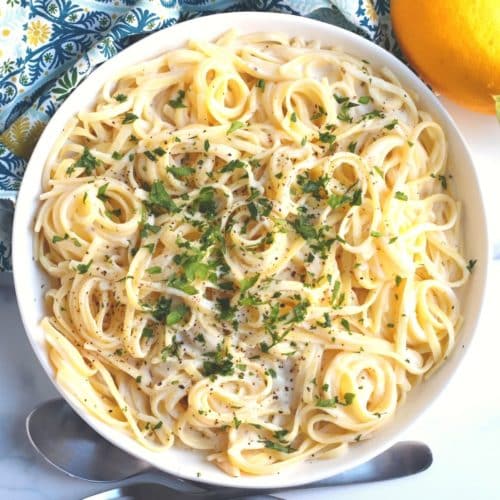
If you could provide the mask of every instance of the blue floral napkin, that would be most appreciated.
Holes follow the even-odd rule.
[[[218,12],[239,11],[271,11],[311,17],[352,30],[395,52],[396,46],[391,30],[389,14],[389,0],[136,0],[0,0],[0,132],[0,240],[0,271],[11,270],[11,226],[14,203],[27,161],[46,123],[73,89],[101,63],[111,58],[118,52],[147,34],[188,19]]]

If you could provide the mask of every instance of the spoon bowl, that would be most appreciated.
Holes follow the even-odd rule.
[[[71,476],[94,482],[104,482],[119,481],[142,472],[151,467],[147,463],[131,456],[104,439],[81,419],[63,399],[55,399],[46,402],[33,409],[26,419],[26,430],[32,445],[51,465]]]

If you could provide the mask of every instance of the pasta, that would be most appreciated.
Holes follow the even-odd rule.
[[[163,451],[176,443],[201,451],[227,474],[269,474],[312,457],[337,457],[390,421],[410,390],[448,357],[462,321],[456,290],[467,281],[469,270],[461,249],[460,204],[450,195],[446,140],[442,130],[387,69],[379,69],[340,50],[278,33],[240,34],[230,31],[214,42],[196,40],[154,59],[123,70],[103,86],[93,110],[83,110],[71,119],[56,142],[43,173],[43,195],[36,223],[36,257],[53,281],[46,295],[49,314],[41,320],[58,383],[93,415],[129,435],[151,450]]]

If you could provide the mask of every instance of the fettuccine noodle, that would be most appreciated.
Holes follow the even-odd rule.
[[[68,123],[55,145],[44,170],[42,202],[36,223],[36,258],[54,281],[46,296],[50,313],[42,322],[58,383],[98,418],[129,435],[149,449],[161,451],[177,442],[203,452],[228,474],[269,474],[312,457],[336,457],[391,420],[411,388],[440,364],[452,350],[462,321],[455,290],[466,282],[470,271],[461,250],[460,204],[450,195],[446,140],[441,129],[390,72],[336,49],[274,32],[239,35],[231,31],[215,42],[195,41],[155,59],[123,70],[103,86],[92,111],[82,111]]]

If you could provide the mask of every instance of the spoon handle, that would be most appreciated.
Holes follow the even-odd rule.
[[[423,471],[430,467],[433,461],[431,449],[426,444],[415,441],[403,441],[396,444],[381,454],[367,462],[345,472],[323,480],[300,486],[259,490],[262,493],[274,493],[282,491],[298,490],[345,485],[349,485],[393,479],[412,475]],[[243,490],[216,488],[205,493],[195,494],[201,498],[205,499],[212,498],[219,500],[239,497],[237,493]]]
[[[212,496],[200,496],[196,494],[180,492],[165,485],[157,483],[135,483],[111,489],[82,499],[83,500],[150,500],[164,498],[173,498],[181,500],[197,500],[201,498],[208,498]],[[223,499],[256,500],[283,500],[278,497],[258,493],[252,494],[246,493],[240,489],[228,496],[219,494],[212,498]]]
[[[346,485],[380,481],[399,478],[415,474],[423,471],[430,467],[433,461],[432,451],[426,444],[415,441],[403,441],[397,443],[379,455],[368,461],[354,468],[326,479],[311,484],[305,487],[318,487]]]

